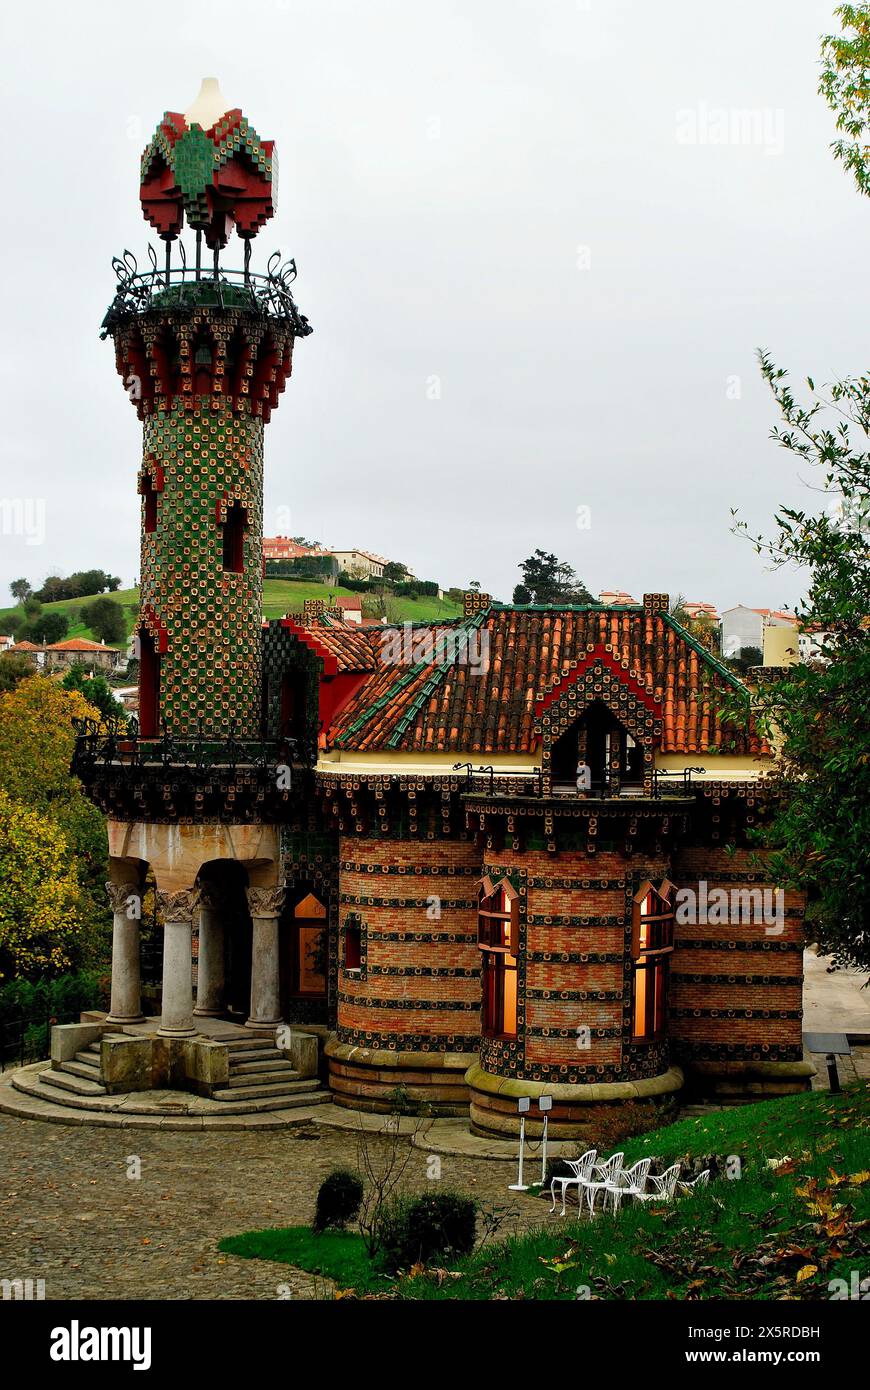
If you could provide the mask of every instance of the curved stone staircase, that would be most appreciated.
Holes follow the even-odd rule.
[[[220,1040],[228,1051],[228,1084],[215,1087],[210,1096],[161,1089],[127,1094],[109,1094],[100,1077],[100,1042],[91,1042],[71,1059],[53,1066],[45,1061],[5,1075],[0,1091],[0,1111],[63,1123],[123,1124],[132,1128],[158,1123],[166,1127],[226,1128],[231,1117],[238,1117],[238,1128],[272,1128],[298,1121],[296,1111],[330,1102],[331,1097],[316,1078],[303,1079],[270,1038],[254,1036]]]

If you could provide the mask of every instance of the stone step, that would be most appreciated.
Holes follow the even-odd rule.
[[[231,1071],[228,1080],[228,1087],[236,1089],[242,1087],[269,1085],[281,1082],[294,1082],[300,1079],[299,1074],[288,1065],[279,1069],[267,1071],[254,1070],[248,1073],[237,1075]]]
[[[248,1049],[229,1052],[229,1063],[232,1070],[240,1064],[247,1062],[261,1062],[281,1060],[287,1060],[287,1055],[274,1047],[267,1049]]]
[[[40,1076],[40,1084],[74,1093],[83,1096],[90,1096],[107,1095],[106,1089],[98,1082],[64,1070],[47,1069]],[[71,1065],[67,1063],[65,1067]]]
[[[100,1056],[99,1052],[93,1053],[87,1050],[79,1051],[75,1054],[75,1060],[79,1063],[98,1073],[100,1066]]]
[[[79,1077],[90,1081],[99,1080],[99,1075],[93,1066],[74,1060],[68,1060],[60,1065],[59,1070],[64,1073],[73,1076]]]
[[[288,1068],[293,1072],[294,1079],[297,1074],[288,1059],[277,1054],[273,1057],[266,1057],[237,1062],[235,1058],[231,1059],[229,1067],[230,1076],[243,1075],[265,1072],[286,1072]]]
[[[267,1050],[275,1048],[274,1037],[259,1037],[253,1035],[249,1037],[242,1037],[223,1042],[224,1046],[229,1050],[231,1054],[246,1050]]]
[[[253,1100],[275,1096],[288,1097],[299,1094],[309,1095],[319,1090],[319,1081],[276,1081],[274,1077],[267,1077],[262,1084],[252,1084],[233,1086],[231,1081],[229,1086],[215,1089],[212,1094],[213,1099],[228,1102],[248,1099]]]

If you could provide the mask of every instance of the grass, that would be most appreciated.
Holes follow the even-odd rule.
[[[278,618],[288,613],[302,613],[304,600],[311,598],[359,597],[341,585],[323,585],[313,581],[299,581],[280,579],[264,579],[263,614],[268,619]],[[449,620],[460,615],[460,606],[447,600],[424,596],[417,598],[402,597],[390,599],[390,616],[398,621],[428,622]],[[139,589],[131,588],[106,595],[122,605],[126,626],[126,637],[123,643],[109,644],[120,648],[126,648],[138,615],[139,605]],[[43,612],[79,610],[96,596],[85,596],[43,604]],[[82,622],[71,622],[66,637],[82,637],[92,640],[98,640],[93,632]],[[0,609],[0,633],[6,632],[4,622],[10,615],[25,616],[20,605]]]
[[[307,1226],[254,1232],[221,1241],[221,1249],[238,1255],[270,1259],[323,1275],[360,1295],[389,1293],[398,1298],[485,1300],[499,1299],[574,1300],[580,1297],[611,1299],[829,1299],[829,1281],[870,1269],[870,1088],[862,1084],[835,1096],[814,1092],[684,1120],[625,1143],[626,1164],[648,1153],[665,1162],[690,1155],[733,1155],[740,1160],[741,1177],[717,1181],[699,1194],[662,1207],[626,1206],[615,1220],[610,1216],[582,1222],[550,1218],[541,1203],[541,1229],[489,1245],[443,1269],[390,1281],[372,1271],[358,1234],[314,1236]],[[772,1169],[767,1159],[789,1160]]]

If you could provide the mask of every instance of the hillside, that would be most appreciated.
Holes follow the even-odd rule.
[[[263,614],[268,619],[280,617],[287,613],[301,613],[306,598],[354,597],[353,592],[339,585],[328,586],[312,581],[300,581],[281,579],[265,579]],[[460,616],[459,605],[432,597],[408,598],[389,599],[389,617],[396,621],[420,622],[446,620]],[[106,595],[121,604],[125,615],[128,639],[133,630],[138,612],[139,590],[132,588]],[[86,596],[43,604],[44,612],[78,610],[98,596]],[[70,625],[67,637],[81,637],[97,640],[91,630],[82,621]],[[5,632],[4,622],[11,614],[23,612],[19,606],[0,609],[0,633]]]

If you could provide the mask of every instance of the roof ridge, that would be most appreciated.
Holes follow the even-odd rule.
[[[658,614],[698,655],[730,684],[748,698],[749,692],[745,684],[686,629],[672,614],[662,611]]]

